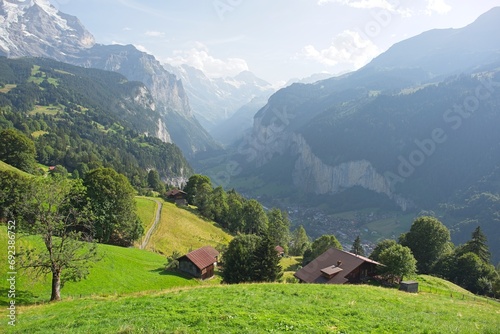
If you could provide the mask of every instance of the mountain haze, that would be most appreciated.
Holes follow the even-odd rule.
[[[210,78],[200,70],[188,65],[173,66],[165,64],[165,68],[181,79],[183,83],[192,108],[194,113],[204,127],[215,137],[220,133],[214,128],[220,129],[220,124],[231,117],[238,109],[249,103],[254,99],[266,99],[275,91],[270,83],[257,77],[252,73],[248,71],[244,71],[233,77],[217,78]],[[264,104],[256,108],[254,114],[264,105]],[[230,131],[230,128],[225,128],[226,131]]]
[[[494,8],[466,27],[459,29],[432,30],[397,44],[358,71],[309,84],[295,83],[273,94],[266,105],[255,116],[252,132],[238,148],[238,154],[234,157],[243,171],[232,178],[233,185],[245,184],[243,191],[257,195],[268,195],[272,188],[273,199],[280,198],[291,206],[307,201],[307,205],[327,206],[329,211],[338,212],[371,208],[389,211],[418,212],[422,210],[434,210],[447,214],[439,204],[471,202],[463,195],[466,190],[479,185],[485,178],[497,175],[500,164],[500,133],[497,126],[500,122],[500,41],[492,37],[500,28],[500,8]],[[494,238],[489,245],[500,244],[496,226],[498,219],[493,215],[487,219],[483,216],[479,222]],[[469,236],[475,222],[462,223],[454,217],[449,224],[456,224],[455,236]],[[500,191],[498,185],[487,191],[497,195]],[[255,181],[250,184],[244,182],[249,178]]]

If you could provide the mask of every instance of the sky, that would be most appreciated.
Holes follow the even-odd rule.
[[[62,12],[78,17],[100,44],[132,44],[141,50],[152,54],[160,61],[174,65],[188,64],[202,70],[210,77],[233,76],[246,69],[275,85],[317,73],[337,74],[358,69],[397,42],[435,28],[459,28],[471,23],[479,16],[493,7],[500,6],[500,0],[181,0],[49,0],[52,4]]]

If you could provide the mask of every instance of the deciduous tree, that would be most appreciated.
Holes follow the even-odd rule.
[[[24,200],[24,198],[28,192],[29,179],[19,173],[12,171],[0,171],[0,220],[5,219],[15,219],[20,210],[20,206]]]
[[[224,253],[224,267],[222,272],[223,282],[230,284],[249,282],[253,281],[254,277],[255,277],[254,272],[255,251],[259,245],[260,237],[253,235],[237,235],[229,244],[227,249]]]
[[[212,187],[210,178],[208,176],[197,174],[195,174],[190,177],[185,187],[184,186],[184,190],[187,194],[187,200],[189,204],[194,205],[195,205],[195,200],[199,187],[203,184],[207,184],[211,187]]]
[[[0,132],[0,160],[5,162],[26,172],[30,173],[34,171],[36,162],[35,158],[36,156],[35,146],[32,140],[25,135],[23,133],[12,128],[5,129]]]
[[[230,190],[227,194],[228,198],[228,207],[229,207],[227,216],[228,228],[231,232],[237,233],[239,232],[243,232],[244,226],[243,208],[245,201],[243,197],[234,190]]]
[[[410,248],[417,262],[417,268],[420,273],[430,273],[433,266],[440,256],[448,251],[450,239],[450,233],[447,227],[442,224],[438,219],[428,216],[424,216],[416,219],[413,223],[409,232],[400,236],[400,244]]]
[[[280,245],[284,247],[288,248],[288,244],[290,239],[290,222],[287,213],[276,208],[274,208],[267,213],[268,219],[268,233],[275,246]]]
[[[206,183],[201,183],[197,188],[196,195],[194,199],[194,205],[196,205],[201,215],[206,218],[213,219],[212,212],[212,202],[211,197],[213,189],[210,184]]]
[[[228,215],[229,210],[228,201],[228,197],[226,193],[223,188],[220,186],[213,189],[211,196],[210,195],[211,201],[211,218],[216,222],[220,224],[224,228],[229,228]]]
[[[416,271],[416,261],[411,251],[408,247],[403,246],[399,244],[397,244],[383,250],[380,254],[379,261],[385,266],[379,266],[378,270],[379,270],[381,274],[390,280],[400,282],[404,276],[414,275]]]
[[[244,225],[243,232],[247,234],[255,234],[262,235],[267,232],[268,226],[268,221],[267,216],[262,206],[258,201],[252,199],[245,202],[243,206],[243,217]]]
[[[84,183],[87,188],[87,193],[90,200],[90,206],[95,216],[95,237],[101,242],[125,246],[129,246],[143,234],[143,227],[136,213],[136,206],[134,198],[135,192],[126,177],[109,168],[101,168],[90,171],[86,174]]]
[[[91,242],[91,228],[89,210],[85,207],[75,208],[70,202],[81,202],[86,193],[80,181],[75,181],[72,186],[68,180],[54,178],[32,179],[23,202],[22,217],[21,225],[24,233],[40,235],[45,248],[26,248],[21,250],[21,266],[41,275],[51,273],[52,278],[51,301],[61,300],[61,289],[66,281],[77,281],[87,276],[91,262],[96,260],[97,251],[95,243]]]
[[[148,176],[147,180],[148,182],[148,186],[154,190],[162,194],[165,190],[165,185],[161,180],[158,171],[154,169],[153,169],[148,172]]]
[[[456,264],[454,269],[453,280],[457,284],[474,293],[487,294],[491,292],[491,283],[498,279],[498,273],[496,273],[494,267],[491,265],[482,261],[477,254],[469,252],[459,256],[456,260]],[[483,282],[489,282],[489,288]]]
[[[296,256],[300,256],[304,255],[304,252],[309,248],[310,242],[309,238],[303,226],[301,225],[292,233],[292,237],[290,243],[290,254]]]
[[[390,239],[384,239],[377,244],[370,255],[369,258],[375,261],[380,262],[380,255],[382,251],[388,248],[397,244],[398,243],[394,240]]]
[[[342,250],[342,246],[339,242],[334,235],[323,235],[317,239],[312,243],[311,248],[305,251],[303,259],[303,266],[307,265],[307,264],[326,251],[330,248],[336,248]]]

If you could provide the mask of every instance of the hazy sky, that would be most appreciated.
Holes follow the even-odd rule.
[[[336,73],[361,67],[396,42],[434,28],[457,28],[465,26],[492,7],[500,6],[500,0],[259,0],[50,0],[52,4],[65,13],[77,16],[100,44],[134,44],[140,49],[154,55],[161,61],[176,64],[187,63],[202,70],[211,77],[233,75],[243,70],[250,70],[258,76],[272,83],[284,82],[292,78],[302,78],[318,72]]]

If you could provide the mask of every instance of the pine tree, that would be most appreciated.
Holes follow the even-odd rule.
[[[293,232],[292,237],[290,243],[290,254],[296,256],[302,256],[307,248],[309,247],[310,242],[306,232],[303,226],[301,225]]]
[[[475,254],[485,263],[489,263],[491,254],[490,254],[487,243],[487,239],[481,230],[479,225],[473,232],[471,240],[464,245],[464,249],[463,253],[471,252]]]
[[[351,249],[351,253],[353,253],[357,255],[363,256],[365,255],[364,250],[361,244],[361,241],[359,235],[358,235],[355,240],[353,244]]]
[[[254,267],[254,274],[253,281],[260,282],[273,282],[279,280],[282,276],[282,268],[280,265],[280,258],[277,253],[274,243],[271,237],[267,234],[262,236],[260,241],[254,253],[254,259],[252,264]]]

